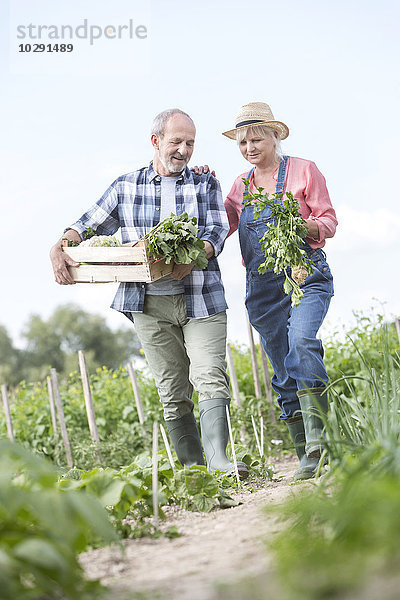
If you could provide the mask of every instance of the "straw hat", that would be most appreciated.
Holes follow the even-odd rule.
[[[240,129],[242,129],[252,125],[259,125],[271,127],[273,129],[278,133],[280,139],[282,140],[287,138],[289,134],[289,128],[283,122],[275,120],[272,112],[268,104],[261,102],[251,102],[241,107],[237,116],[235,128],[222,133],[230,139],[236,139],[236,132]]]

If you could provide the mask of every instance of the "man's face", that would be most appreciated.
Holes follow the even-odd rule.
[[[166,176],[181,173],[191,158],[194,148],[196,130],[191,120],[184,115],[178,114],[174,114],[168,120],[165,126],[163,137],[153,135],[152,140],[153,146],[158,150],[157,157],[161,165],[156,164],[155,166],[160,175]]]

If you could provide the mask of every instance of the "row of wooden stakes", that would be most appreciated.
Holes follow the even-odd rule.
[[[47,379],[49,402],[52,425],[54,434],[57,438],[60,430],[65,452],[67,466],[71,468],[73,464],[73,456],[66,426],[56,370],[52,368]],[[78,358],[90,434],[93,444],[98,445],[100,441],[96,421],[93,399],[84,352],[80,350],[78,354]],[[261,381],[258,367],[256,346],[254,340],[253,329],[247,320],[255,395],[257,399],[261,399],[262,395]],[[238,407],[242,407],[242,402],[230,344],[228,342],[226,355],[232,390],[232,398]],[[260,341],[262,371],[270,413],[271,423],[275,424],[275,416],[273,405],[272,392],[267,359]],[[139,423],[144,427],[145,414],[133,363],[128,363],[127,368],[131,382],[136,405]],[[5,413],[8,437],[11,441],[15,440],[12,422],[7,387],[4,383],[1,387],[3,404]],[[253,416],[252,423],[259,452],[263,456],[263,419],[260,414],[260,438],[258,434]],[[241,441],[245,442],[245,432],[244,427],[241,432]],[[100,463],[102,460],[101,453],[98,448],[97,453]]]

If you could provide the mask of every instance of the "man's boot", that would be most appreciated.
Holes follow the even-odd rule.
[[[217,398],[199,401],[200,421],[202,440],[207,463],[208,472],[220,471],[224,475],[233,474],[235,471],[234,463],[230,462],[226,454],[226,449],[229,437],[229,433],[225,407],[230,405],[228,399]],[[244,479],[248,477],[249,472],[246,464],[238,461],[237,465],[240,479]]]
[[[294,472],[294,480],[305,480],[314,477],[318,467],[319,462],[319,458],[312,458],[307,457],[305,450],[306,439],[305,435],[304,424],[302,416],[298,415],[299,416],[294,416],[286,420],[290,436],[294,445],[300,464],[299,468]]]
[[[204,460],[201,442],[195,418],[192,411],[182,417],[172,420],[166,420],[165,422],[179,461],[183,466],[200,465],[204,465]]]

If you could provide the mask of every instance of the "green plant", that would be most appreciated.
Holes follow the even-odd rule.
[[[212,475],[208,472],[205,466],[196,465],[191,467],[178,470],[173,478],[167,486],[174,500],[180,504],[185,510],[196,510],[202,512],[210,512],[214,507],[226,508],[239,505],[238,503],[230,497],[223,487],[223,480],[227,481],[227,478],[219,478]],[[232,481],[227,484],[231,487]]]
[[[73,491],[65,492],[59,489],[57,472],[51,464],[15,444],[2,441],[0,445],[0,587],[2,600],[35,600],[39,597],[67,597],[71,600],[79,600],[99,597],[102,589],[98,582],[86,582],[76,555],[87,548],[88,544],[95,542],[109,543],[117,539],[104,510],[94,497]]]
[[[272,543],[281,580],[291,599],[306,600],[342,597],[343,593],[361,586],[368,574],[385,577],[398,571],[400,564],[398,541],[400,533],[400,520],[397,507],[400,501],[400,362],[392,326],[383,324],[378,327],[368,322],[370,331],[359,329],[359,338],[364,345],[365,353],[351,342],[357,374],[343,376],[329,385],[332,400],[326,423],[326,444],[331,462],[330,470],[320,483],[302,494],[296,494],[293,499],[276,509],[287,525]]]
[[[285,276],[284,289],[286,294],[292,293],[291,302],[293,306],[298,306],[303,296],[303,292],[300,287],[307,275],[312,273],[312,263],[303,248],[304,240],[308,232],[307,224],[299,212],[299,204],[291,192],[286,192],[286,198],[280,193],[272,194],[270,198],[268,193],[263,194],[263,187],[258,187],[256,193],[248,191],[244,207],[250,206],[254,207],[254,217],[257,219],[266,207],[270,210],[271,223],[267,231],[260,240],[260,243],[265,255],[265,260],[259,267],[259,272],[264,273],[270,269],[279,274],[283,272]],[[250,183],[247,179],[242,180],[249,190]],[[291,268],[291,277],[288,273]]]
[[[368,470],[356,468],[350,476],[341,474],[328,486],[322,485],[297,495],[278,509],[281,519],[288,524],[269,545],[275,551],[275,558],[282,584],[290,593],[290,599],[303,600],[318,600],[322,598],[340,598],[354,588],[361,587],[368,575],[380,573],[384,576],[397,572],[400,567],[400,552],[398,542],[400,534],[400,518],[398,508],[400,501],[400,486],[398,477],[384,472],[372,477]]]
[[[198,232],[197,221],[196,217],[189,218],[188,214],[185,212],[180,215],[176,215],[172,214],[161,222],[146,236],[149,241],[149,249],[155,258],[164,258],[167,265],[172,261],[178,264],[188,264],[193,262],[196,267],[201,269],[205,269],[208,263],[203,241],[197,237]]]

